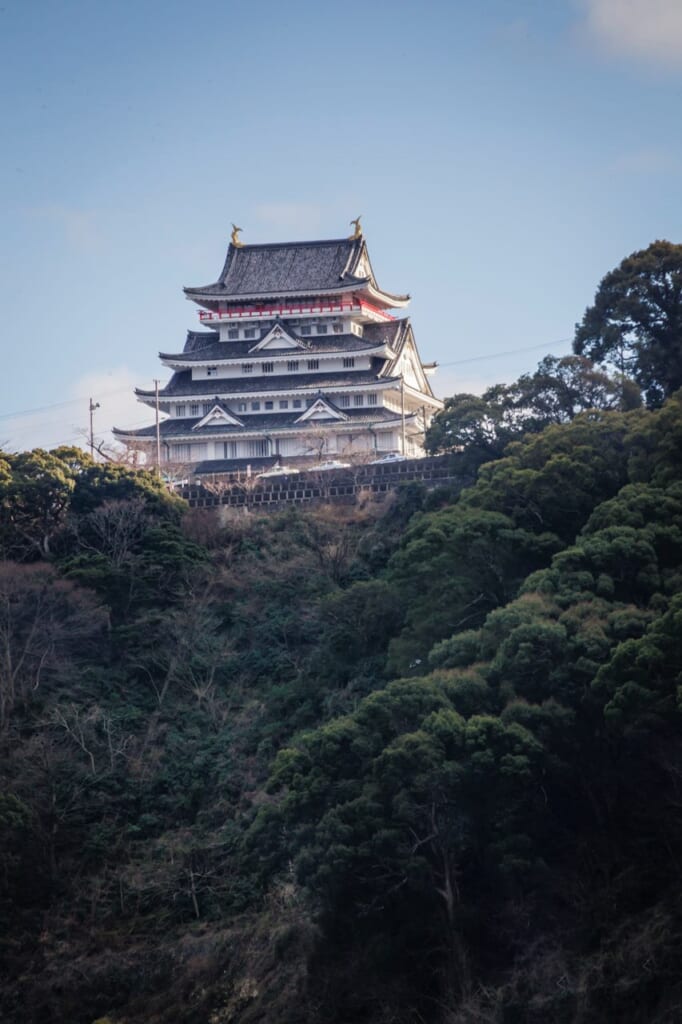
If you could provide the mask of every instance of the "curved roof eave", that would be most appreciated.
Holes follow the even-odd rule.
[[[289,359],[301,357],[329,358],[344,357],[350,353],[354,356],[368,356],[388,358],[395,354],[387,343],[376,345],[359,345],[353,348],[330,348],[322,350],[314,348],[297,349],[292,348],[280,349],[265,349],[258,353],[251,352],[246,355],[242,354],[236,355],[210,353],[204,356],[200,354],[170,353],[159,352],[159,359],[166,365],[183,369],[208,365],[224,365],[238,364],[254,358],[270,358]]]
[[[278,374],[267,380],[269,388],[261,378],[257,379],[257,387],[240,390],[236,388],[215,388],[221,379],[217,378],[191,383],[210,384],[210,389],[200,390],[174,391],[166,392],[163,388],[159,392],[159,399],[165,402],[170,401],[195,399],[199,401],[206,401],[212,396],[220,401],[245,397],[249,399],[259,395],[283,392],[307,394],[320,391],[340,392],[370,389],[381,389],[391,384],[399,384],[400,377],[369,377],[365,379],[346,379],[337,383],[326,381],[309,380],[308,384],[296,384],[282,383],[280,387],[272,387],[278,382]],[[146,403],[156,402],[156,392],[135,388],[134,393],[139,400]]]
[[[185,286],[184,291],[188,299],[201,303],[221,300],[234,302],[255,301],[269,297],[319,295],[364,288],[377,300],[389,306],[403,306],[410,296],[394,295],[381,289],[375,277],[365,238],[348,238],[294,242],[229,246],[222,271],[214,283],[203,286]]]
[[[280,289],[260,292],[242,293],[230,293],[225,290],[210,291],[222,287],[220,282],[202,287],[184,287],[185,297],[192,301],[229,301],[233,303],[239,303],[251,301],[261,301],[274,298],[320,296],[332,294],[336,292],[351,292],[372,285],[369,278],[355,279],[349,282],[342,282],[322,288],[314,288],[290,290]]]

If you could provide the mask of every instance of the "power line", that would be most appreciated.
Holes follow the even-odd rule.
[[[560,345],[571,344],[572,338],[563,338],[550,343],[546,343],[451,361],[444,363],[438,363],[438,368],[444,368],[506,357],[542,349],[550,349]],[[0,421],[13,419],[83,403],[86,399],[76,398],[70,400],[12,412],[0,414]],[[109,398],[130,391],[130,385],[96,395],[97,398]],[[83,431],[63,441],[50,447],[57,447],[83,440]],[[140,427],[145,425],[145,420],[123,425],[122,429],[128,429]],[[19,439],[23,432],[19,431]],[[15,437],[17,432],[13,431]]]
[[[41,412],[73,405],[85,403],[86,399],[83,397],[33,408],[8,413],[0,414],[0,420],[8,419],[30,415]],[[130,391],[131,387],[128,385],[112,391],[100,394],[95,396],[97,398],[105,398]]]
[[[551,342],[473,357],[438,364],[439,367],[446,367],[499,358],[552,347],[570,343],[572,338],[565,338]],[[83,403],[87,400],[81,397],[47,405],[0,414],[0,420],[11,419]],[[94,395],[93,398],[100,399],[110,397],[132,390],[130,384],[114,390]]]
[[[444,363],[438,363],[438,368],[447,367],[509,356],[542,349],[552,348],[558,345],[564,345],[572,342],[572,338],[566,338],[557,340],[551,343],[547,343],[490,354]]]
[[[87,443],[87,432],[85,428],[77,428],[79,432],[66,440],[55,443],[50,441],[49,447],[52,448],[58,447],[79,441]],[[29,436],[34,432],[33,428],[27,427],[26,428],[12,431],[11,440],[12,444],[21,443],[23,437]],[[149,425],[147,420],[141,421],[129,422],[121,425],[121,429],[132,429],[141,428]],[[104,442],[108,440],[107,435],[109,432],[106,428],[99,431],[95,431],[94,437],[100,442]]]

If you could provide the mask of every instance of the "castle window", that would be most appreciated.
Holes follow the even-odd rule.
[[[199,416],[199,410],[200,408],[198,403],[190,403],[190,416],[192,417]]]
[[[335,323],[333,326],[333,332],[337,334],[339,334],[343,333],[343,324]]]
[[[307,324],[303,324],[300,329],[302,335],[310,335],[312,330],[311,325]]]
[[[307,368],[310,372],[310,370],[319,370],[319,360],[315,359],[307,360]]]
[[[328,329],[326,324],[318,324],[316,328],[317,334],[327,334]]]
[[[349,369],[355,367],[355,361],[354,357],[343,357],[343,369]]]
[[[247,374],[252,373],[253,369],[253,363],[245,363],[241,364],[241,374]]]
[[[202,408],[202,413],[204,416],[208,415],[211,411],[213,407],[213,403],[203,403]]]
[[[206,371],[206,375],[209,377],[213,376],[217,376],[218,370],[217,366],[210,366],[212,367],[207,367]]]
[[[292,403],[294,409],[299,409],[303,406],[302,405],[301,399],[294,399]]]
[[[280,400],[279,403],[279,408],[280,410],[284,410],[288,409],[288,400]]]
[[[299,360],[291,360],[287,362],[287,372],[297,372],[299,369]]]
[[[274,406],[274,405],[273,401],[265,401],[264,405],[265,411],[269,411],[273,410]]]
[[[346,395],[340,395],[336,401],[340,408],[346,408],[350,406],[350,396]]]
[[[254,411],[259,411],[260,409],[260,402],[258,401],[252,401],[251,404],[251,410]]]
[[[239,402],[238,404],[237,411],[240,412],[246,412],[247,410],[247,403],[245,402]]]
[[[176,416],[181,418],[186,416],[186,404],[176,404]]]
[[[370,393],[367,397],[367,405],[374,406],[378,405],[378,397],[376,393]]]
[[[262,365],[262,373],[274,373],[274,362],[263,362]]]
[[[171,447],[171,459],[174,461],[189,462],[191,459],[191,444],[173,444]]]
[[[254,339],[256,336],[256,328],[246,328],[244,332],[244,337],[247,339]]]
[[[351,326],[351,331],[355,334],[362,337],[363,335],[363,326],[352,321]]]
[[[223,458],[237,458],[237,444],[235,441],[223,442]]]
[[[364,396],[362,395],[355,395],[353,400],[354,404],[354,406],[358,407],[363,406],[364,402]]]
[[[268,441],[263,439],[264,440],[256,440],[248,442],[248,456],[261,457],[268,455],[267,449]]]
[[[237,340],[239,337],[239,328],[230,328],[227,332],[227,336],[229,340]]]

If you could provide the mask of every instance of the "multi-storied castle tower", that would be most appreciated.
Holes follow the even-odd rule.
[[[190,330],[182,353],[160,353],[161,362],[175,372],[158,394],[159,411],[168,417],[159,424],[160,462],[190,464],[194,474],[227,472],[246,464],[264,468],[279,462],[292,464],[371,453],[421,455],[424,430],[442,403],[434,397],[426,376],[435,368],[421,363],[408,318],[396,318],[390,311],[405,308],[410,296],[388,294],[378,286],[360,227],[350,239],[253,245],[240,244],[236,228],[218,282],[207,286],[185,288],[186,297],[198,305],[202,331]],[[118,439],[130,445],[155,447],[157,432],[154,425],[138,430],[114,430]],[[139,400],[155,408],[157,397],[154,391],[135,389]]]

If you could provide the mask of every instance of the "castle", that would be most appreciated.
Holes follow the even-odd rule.
[[[240,228],[234,227],[223,270],[215,284],[184,288],[187,299],[197,304],[201,330],[189,330],[182,353],[159,353],[163,365],[174,371],[168,383],[158,391],[135,389],[138,399],[155,410],[157,422],[138,430],[114,429],[115,436],[130,447],[147,448],[160,465],[180,465],[197,477],[249,468],[256,472],[279,466],[305,467],[329,459],[347,461],[377,459],[391,453],[407,456],[422,455],[424,431],[442,404],[433,394],[427,377],[436,367],[421,363],[409,318],[394,315],[408,305],[409,295],[393,295],[378,286],[358,219],[353,237],[331,240],[245,245],[239,239]]]

